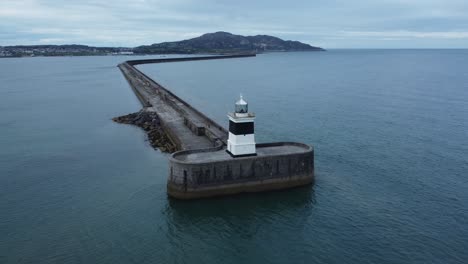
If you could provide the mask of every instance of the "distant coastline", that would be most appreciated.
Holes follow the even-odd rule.
[[[244,53],[278,52],[299,51],[324,51],[325,49],[296,41],[286,40],[271,36],[265,35],[248,36],[236,35],[226,32],[206,33],[199,37],[180,41],[168,42],[132,47],[97,47],[73,44],[67,45],[28,45],[0,46],[0,58],[11,57],[61,56],[92,56],[115,55],[140,55],[163,54],[221,54]]]

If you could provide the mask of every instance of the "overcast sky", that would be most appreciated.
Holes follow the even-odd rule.
[[[301,0],[297,1],[253,0],[186,0],[0,0],[0,45],[35,44],[81,44],[101,46],[132,46],[185,39],[198,36],[206,32],[224,31],[245,35],[268,34],[285,39],[298,40],[309,44],[326,48],[468,48],[468,0]]]

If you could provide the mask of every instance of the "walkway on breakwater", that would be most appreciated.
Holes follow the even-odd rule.
[[[136,60],[130,60],[118,65],[120,69],[140,101],[147,111],[155,111],[161,122],[163,128],[172,142],[179,150],[198,149],[204,149],[227,144],[228,131],[224,128],[158,83],[133,66],[141,64],[191,61],[220,59],[237,58],[254,57],[256,54],[243,54],[241,55],[207,56],[199,57],[168,58],[160,59]]]

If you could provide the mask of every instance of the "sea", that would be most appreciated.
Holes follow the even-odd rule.
[[[310,144],[315,148],[315,185],[295,189],[190,201],[173,200],[167,197],[168,154],[152,149],[144,132],[138,127],[114,123],[111,118],[141,110],[141,106],[117,66],[122,61],[139,58],[158,58],[162,56],[33,57],[0,59],[0,263],[345,263],[468,263],[468,50],[331,50],[324,52],[292,52],[266,53],[250,58],[140,65],[139,69],[221,124],[227,127],[227,116],[241,92],[256,116],[256,142],[295,141]]]

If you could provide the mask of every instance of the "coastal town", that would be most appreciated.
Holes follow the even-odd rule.
[[[132,55],[133,53],[132,48],[116,47],[92,47],[84,45],[27,45],[29,46],[21,45],[16,46],[0,46],[0,57],[25,57],[48,56],[81,56],[104,55]]]

